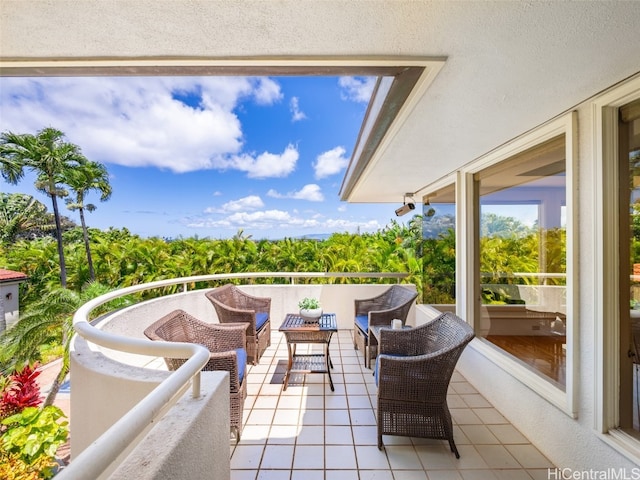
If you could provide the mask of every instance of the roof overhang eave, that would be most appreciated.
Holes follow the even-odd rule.
[[[377,162],[381,161],[386,145],[394,139],[398,131],[444,64],[445,58],[427,60],[420,66],[407,66],[394,77],[379,77],[373,93],[339,192],[340,200],[345,201],[352,201],[357,187],[362,185],[363,180]]]

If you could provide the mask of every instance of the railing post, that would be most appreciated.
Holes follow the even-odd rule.
[[[192,382],[192,396],[195,400],[195,398],[199,398],[200,394],[201,386],[201,371],[200,371],[193,377]]]

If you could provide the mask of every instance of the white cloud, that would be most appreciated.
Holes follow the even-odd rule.
[[[362,103],[368,103],[371,97],[376,81],[376,77],[354,77],[349,76],[339,78],[339,85],[343,90],[342,95],[344,99]]]
[[[344,219],[330,219],[324,222],[324,226],[331,230],[336,232],[345,231],[350,231],[352,232],[358,229],[362,231],[376,231],[384,227],[376,220],[360,221],[356,221]]]
[[[228,202],[219,207],[207,207],[204,211],[205,214],[223,213],[230,213],[244,211],[256,210],[264,207],[264,203],[260,197],[255,195],[252,195]]]
[[[315,173],[315,178],[319,179],[327,177],[338,173],[348,166],[349,159],[344,156],[345,150],[343,147],[339,146],[332,149],[319,155],[314,165]]]
[[[151,166],[180,173],[214,168],[234,168],[236,157],[242,157],[243,139],[242,125],[234,110],[243,99],[253,98],[260,105],[269,105],[282,98],[279,84],[268,78],[222,77],[128,77],[28,78],[0,77],[0,104],[2,108],[0,119],[0,131],[9,130],[18,133],[34,133],[47,126],[52,126],[64,132],[69,141],[80,146],[87,157],[96,161],[134,167]],[[266,153],[253,160],[257,177],[282,176],[293,169],[290,155],[284,159],[284,165],[276,168],[270,164],[281,156]]]
[[[255,232],[264,232],[275,238],[274,231],[286,232],[291,230],[304,231],[308,233],[374,231],[379,230],[383,226],[376,220],[368,220],[358,221],[336,218],[325,218],[319,214],[307,213],[303,216],[295,210],[290,212],[274,209],[272,210],[263,210],[252,212],[236,212],[224,218],[193,218],[184,220],[184,224],[190,228],[219,230],[224,229],[232,231],[243,229],[248,233]]]
[[[257,79],[257,86],[253,94],[257,103],[261,105],[270,105],[280,100],[283,96],[279,84],[267,77],[262,77]]]
[[[248,154],[237,155],[226,158],[221,158],[216,161],[217,168],[230,168],[242,171],[247,172],[249,178],[279,178],[286,177],[295,170],[296,165],[299,155],[297,149],[293,145],[289,144],[281,154],[276,154],[265,152],[259,155],[255,156]]]
[[[264,207],[264,203],[260,197],[255,195],[251,195],[237,200],[228,202],[223,205],[223,210],[229,212],[236,212],[244,210],[256,210]]]
[[[193,228],[236,229],[249,227],[256,230],[266,230],[276,228],[280,225],[288,225],[297,223],[295,219],[291,217],[288,212],[280,210],[266,210],[268,211],[246,212],[236,212],[225,218],[219,219],[210,218],[196,219],[189,219],[186,223],[186,225]]]
[[[320,202],[324,201],[324,195],[323,195],[320,187],[316,184],[306,184],[301,190],[290,192],[286,194],[281,194],[275,190],[271,189],[267,192],[267,196],[275,198],[287,198],[301,200],[305,200],[315,202]]]
[[[225,111],[230,111],[237,107],[238,103],[241,99],[251,97],[257,86],[256,80],[244,77],[202,77],[198,78],[180,77],[177,79],[167,79],[169,83],[166,85],[168,89],[188,95],[189,94],[200,96],[200,106],[205,109],[215,109],[219,108]],[[160,80],[166,80],[162,76]]]
[[[239,212],[230,216],[227,220],[238,225],[264,224],[268,223],[272,224],[277,223],[284,222],[288,223],[291,219],[291,218],[288,212],[280,210],[266,210],[268,211],[246,212]]]
[[[290,108],[292,115],[292,121],[294,122],[302,120],[307,118],[304,112],[301,111],[299,107],[299,101],[298,97],[292,97],[290,101]]]

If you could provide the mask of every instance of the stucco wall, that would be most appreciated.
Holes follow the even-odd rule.
[[[205,372],[201,378],[201,398],[191,399],[191,390],[187,389],[182,398],[156,422],[148,427],[99,478],[116,478],[157,479],[164,478],[227,479],[229,474],[229,398],[228,374],[223,372]],[[71,382],[73,390],[71,397],[72,438],[71,445],[72,460],[89,446],[169,375],[168,371],[137,367],[110,358],[76,335],[73,343],[71,355]],[[172,475],[177,471],[188,472],[189,476],[184,477]],[[132,360],[125,355],[121,360]],[[111,476],[118,467],[116,477]]]
[[[582,352],[582,360],[587,359],[587,365],[581,369],[581,383],[584,387],[580,400],[579,416],[576,420],[556,408],[516,378],[505,371],[476,350],[475,345],[482,340],[475,339],[465,350],[458,363],[457,369],[493,406],[559,468],[569,468],[575,471],[579,471],[591,469],[599,471],[608,468],[626,468],[629,473],[638,466],[623,456],[600,439],[593,429],[593,378],[588,378],[593,372],[592,352]],[[440,312],[427,306],[421,305],[416,308],[416,323],[421,324],[430,320]]]
[[[153,480],[168,479],[211,480],[228,480],[230,475],[229,448],[229,417],[227,413],[229,408],[228,381],[220,382],[221,372],[203,372],[201,376],[202,395],[198,398],[193,398],[190,392],[185,393],[179,402],[162,418],[115,472],[108,479],[113,480]]]
[[[597,178],[595,161],[596,157],[592,105],[595,96],[576,107],[578,122],[577,215],[579,220],[576,234],[579,242],[577,256],[579,279],[576,284],[578,299],[576,333],[578,337],[577,384],[577,399],[576,418],[572,418],[481,353],[477,338],[465,351],[458,365],[459,370],[478,391],[484,396],[558,467],[579,470],[588,469],[601,470],[607,468],[637,468],[639,459],[614,448],[604,440],[608,437],[596,431],[597,420],[595,408],[600,408],[596,396],[597,383],[601,377],[602,366],[596,362],[595,344],[602,319],[597,317],[596,299],[601,295],[596,289],[595,262],[602,254],[597,249],[596,217],[601,208],[596,202],[595,187],[601,179]],[[420,305],[415,319],[418,323],[426,321],[434,315],[433,310]]]
[[[390,286],[385,284],[337,285],[310,284],[312,285],[241,285],[242,289],[252,295],[268,297],[272,298],[271,309],[271,330],[277,330],[287,313],[298,312],[298,301],[305,297],[318,298],[325,312],[336,314],[339,329],[352,329],[354,317],[354,299],[367,298],[380,294]],[[129,307],[106,317],[100,324],[100,328],[110,332],[138,338],[145,338],[143,332],[144,328],[166,314],[175,309],[182,309],[204,321],[218,322],[214,307],[205,297],[206,290],[197,290],[151,300]],[[413,306],[408,315],[409,322],[416,313]],[[405,287],[415,290],[415,286],[406,284]],[[117,358],[124,358],[119,353]]]
[[[8,327],[18,321],[19,315],[19,283],[10,284],[12,283],[6,283],[1,285],[0,286],[0,296],[2,296],[5,319]]]

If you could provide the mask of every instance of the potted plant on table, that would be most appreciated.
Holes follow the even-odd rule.
[[[298,304],[300,310],[299,312],[301,317],[316,319],[321,317],[323,312],[320,303],[317,299],[314,298],[304,297]]]

